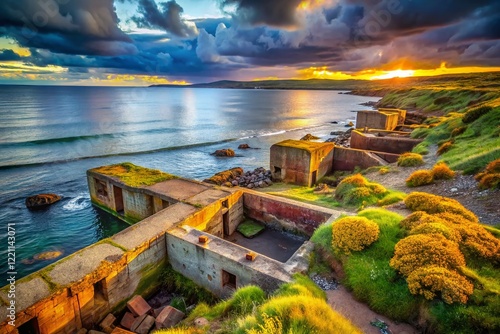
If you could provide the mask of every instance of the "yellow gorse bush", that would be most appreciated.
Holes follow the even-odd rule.
[[[485,170],[477,174],[474,178],[479,182],[480,187],[484,189],[489,188],[496,188],[500,187],[500,159],[496,159],[488,164],[485,169]]]
[[[449,269],[456,269],[465,265],[465,259],[459,248],[457,243],[448,240],[443,236],[439,234],[419,234],[409,236],[401,240],[396,244],[394,256],[390,261],[390,266],[397,270],[405,276],[410,275],[415,270],[425,266],[437,266]]]
[[[444,197],[421,192],[414,192],[408,195],[404,201],[405,205],[412,211],[423,211],[430,214],[447,212],[460,215],[473,222],[478,222],[478,219],[476,215],[462,206],[458,201]]]
[[[453,241],[458,241],[457,233],[453,229],[448,227],[442,223],[425,223],[419,225],[410,230],[410,235],[427,234],[439,234],[443,236],[447,239]]]
[[[374,222],[364,217],[345,217],[332,224],[332,246],[346,253],[350,253],[350,251],[360,251],[377,240],[379,235],[379,226]]]
[[[435,298],[437,293],[441,292],[441,297],[445,302],[449,304],[456,302],[465,304],[467,302],[468,298],[473,292],[473,284],[466,279],[466,278],[455,271],[436,266],[425,266],[417,269],[410,274],[407,279],[408,287],[411,293],[423,295],[428,300]]]
[[[399,157],[397,161],[397,165],[403,167],[410,167],[419,166],[424,164],[424,161],[422,155],[415,153],[404,153]]]
[[[433,175],[432,171],[428,170],[420,170],[413,172],[405,181],[407,186],[410,187],[416,187],[433,183],[434,178]]]
[[[449,168],[447,164],[443,162],[439,162],[433,166],[432,172],[435,180],[443,180],[450,179],[454,178],[455,174],[455,172]]]

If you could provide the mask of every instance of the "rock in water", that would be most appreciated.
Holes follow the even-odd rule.
[[[46,251],[48,252],[43,252],[35,255],[33,258],[35,260],[49,260],[54,259],[62,255],[62,252],[60,251]]]
[[[300,140],[307,141],[316,140],[321,138],[314,136],[310,134],[306,134],[305,136],[300,139]]]
[[[46,208],[60,200],[62,198],[58,195],[50,193],[46,194],[40,194],[32,196],[27,198],[25,202],[27,208],[33,210],[37,210]]]
[[[220,157],[233,157],[235,156],[235,152],[231,149],[220,149],[222,150],[217,150],[213,153],[211,154]]]
[[[245,144],[240,144],[238,147],[238,149],[249,149],[250,147],[248,144],[244,143]]]
[[[351,120],[349,123],[344,126],[346,127],[354,127],[354,124]]]

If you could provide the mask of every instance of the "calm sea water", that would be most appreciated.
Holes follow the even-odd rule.
[[[7,224],[16,223],[16,265],[19,278],[56,261],[31,261],[35,254],[48,251],[60,251],[67,255],[123,229],[128,225],[93,207],[90,202],[85,175],[86,170],[98,166],[126,161],[194,179],[203,179],[219,171],[237,166],[246,170],[268,165],[270,144],[285,139],[298,139],[308,132],[326,139],[331,131],[343,129],[345,123],[355,119],[355,114],[350,111],[366,109],[359,104],[375,98],[339,94],[334,91],[229,90],[224,89],[62,87],[0,86],[0,222],[2,226],[0,278],[4,286],[7,269]],[[45,211],[33,212],[27,210],[24,204],[25,197],[44,192],[52,192],[61,195],[63,199]],[[220,148],[234,148],[240,156],[235,158],[217,158],[208,154]],[[242,142],[261,149],[240,151],[235,149]]]

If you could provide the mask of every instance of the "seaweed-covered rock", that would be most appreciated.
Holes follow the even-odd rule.
[[[46,193],[48,194],[40,194],[28,197],[25,201],[26,207],[31,210],[37,210],[44,209],[55,203],[61,199],[59,195],[51,193]]]
[[[238,149],[247,149],[251,148],[248,144],[244,143],[245,144],[240,144],[238,147]]]
[[[235,152],[231,149],[220,149],[222,150],[217,150],[213,153],[211,154],[220,157],[233,157],[235,156]]]
[[[308,141],[320,139],[320,138],[310,134],[307,134],[300,139],[300,140],[304,141]]]

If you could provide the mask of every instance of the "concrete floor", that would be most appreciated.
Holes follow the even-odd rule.
[[[255,252],[284,263],[292,256],[295,252],[306,240],[306,239],[287,233],[281,232],[266,228],[263,232],[251,239],[245,237],[237,231],[225,239],[236,244],[249,249]]]

